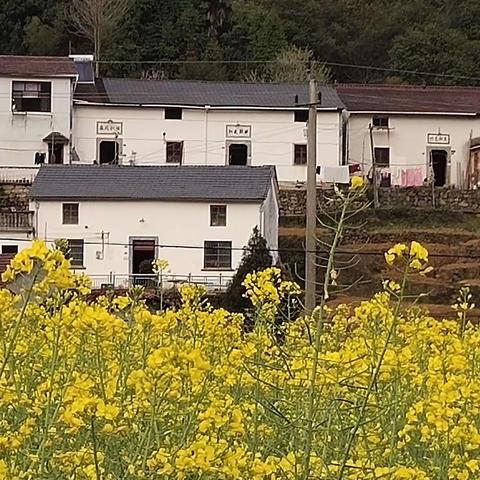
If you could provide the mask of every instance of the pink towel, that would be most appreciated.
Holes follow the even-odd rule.
[[[410,169],[402,170],[401,177],[401,184],[403,187],[414,186],[423,186],[422,169],[420,168],[416,168],[414,169]]]

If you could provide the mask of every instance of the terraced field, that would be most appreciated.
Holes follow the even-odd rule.
[[[355,304],[368,297],[380,289],[383,280],[399,278],[401,273],[387,266],[383,255],[393,244],[415,240],[426,246],[430,253],[431,261],[434,271],[426,277],[418,275],[410,277],[408,293],[414,296],[422,295],[418,302],[429,309],[434,316],[451,316],[452,311],[450,305],[454,302],[460,287],[467,285],[471,287],[476,303],[480,306],[480,218],[473,215],[443,215],[438,212],[417,212],[410,215],[390,216],[384,211],[377,215],[363,220],[355,229],[346,232],[341,248],[342,253],[337,256],[337,265],[340,272],[339,281],[340,287],[333,300],[334,303],[345,302]],[[287,226],[281,228],[280,239],[281,256],[288,271],[300,281],[303,275],[304,226],[293,226],[291,220]],[[318,228],[317,237],[328,241],[328,232]],[[317,262],[321,265],[323,255],[320,250]],[[480,318],[480,310],[471,313]],[[319,271],[319,283],[322,277],[322,270],[320,266]],[[351,268],[340,269],[347,266],[351,263]]]

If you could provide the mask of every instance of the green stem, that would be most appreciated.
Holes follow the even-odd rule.
[[[50,382],[49,388],[47,396],[47,403],[45,411],[44,429],[41,442],[39,449],[40,472],[43,476],[45,463],[44,460],[45,445],[48,437],[48,432],[50,428],[50,413],[52,396],[53,388],[53,381],[57,363],[58,357],[58,347],[60,336],[60,327],[58,327],[57,332],[55,339],[52,363],[50,370],[50,374],[49,378]]]
[[[95,331],[95,335],[96,355],[96,361],[99,374],[100,383],[103,399],[105,402],[106,400],[106,394],[103,371],[103,365],[101,361],[100,348],[98,337],[98,333],[99,332]]]
[[[377,382],[383,362],[385,356],[392,337],[395,333],[404,292],[406,284],[408,268],[408,261],[404,271],[400,294],[393,315],[392,323],[390,327],[381,353],[372,375],[364,398],[360,410],[357,420],[352,430],[347,443],[337,479],[340,480],[342,479],[346,469],[349,456],[359,429],[362,424],[363,420],[368,404],[369,399],[374,387]]]
[[[303,466],[302,479],[307,480],[310,475],[310,464],[314,433],[315,399],[316,381],[318,373],[319,353],[320,355],[323,324],[324,309],[326,301],[329,297],[329,290],[331,273],[333,268],[336,249],[341,239],[346,212],[349,205],[350,193],[343,204],[340,217],[333,241],[330,247],[329,256],[325,273],[323,293],[317,315],[318,317],[316,325],[315,340],[315,345],[313,355],[312,367],[310,373],[310,377],[308,395],[308,402],[306,420],[307,424],[306,431],[305,448],[303,458]]]
[[[32,277],[32,281],[28,291],[20,313],[17,319],[14,329],[12,337],[8,344],[2,364],[0,368],[0,380],[2,377],[13,350],[25,314],[26,309],[29,303],[38,274],[40,270],[40,267],[37,267],[37,271]]]
[[[97,442],[96,436],[95,432],[94,417],[92,417],[91,422],[91,429],[92,437],[93,451],[94,461],[96,474],[96,478],[97,480],[101,480],[101,475],[99,463],[98,459]]]

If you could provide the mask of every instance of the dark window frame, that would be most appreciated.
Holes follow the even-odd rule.
[[[232,241],[204,241],[204,270],[232,270]]]
[[[62,203],[62,225],[79,225],[79,203],[67,202],[69,203]]]
[[[214,204],[216,205],[210,205],[210,226],[217,227],[225,227],[227,224],[227,205]]]
[[[294,144],[294,159],[293,161],[294,165],[307,165],[307,158],[308,153],[307,148],[307,144]]]
[[[26,81],[12,80],[12,112],[20,112],[27,113],[31,112],[36,113],[51,113],[52,109],[52,82],[48,81]],[[35,86],[38,88],[31,88]]]
[[[1,248],[1,253],[4,254],[17,254],[19,250],[19,249],[18,245],[2,245]],[[8,251],[9,250],[11,251]]]
[[[173,164],[177,164],[181,165],[183,162],[183,157],[184,141],[166,141],[166,163]],[[169,149],[174,150],[169,152]]]
[[[85,253],[84,251],[85,243],[83,239],[67,239],[68,245],[68,252],[66,256],[70,261],[73,268],[84,268],[84,261]]]
[[[375,165],[379,166],[388,167],[390,166],[391,156],[390,147],[375,147],[374,149],[374,153]],[[384,157],[386,156],[387,158]]]
[[[183,109],[179,107],[165,107],[164,110],[164,119],[169,120],[182,120],[183,116]]]
[[[294,113],[294,122],[300,123],[304,123],[308,122],[309,111],[307,110],[295,110]]]
[[[374,116],[372,119],[372,126],[375,128],[384,129],[388,129],[390,126],[389,121],[389,117],[384,115],[377,115],[379,116]]]

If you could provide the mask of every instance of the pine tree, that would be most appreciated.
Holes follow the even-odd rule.
[[[262,270],[271,266],[273,261],[268,248],[266,240],[260,233],[257,227],[255,227],[246,247],[245,248],[240,264],[224,296],[223,304],[230,312],[242,312],[251,307],[250,301],[244,297],[245,289],[242,284],[247,274],[253,272]]]

